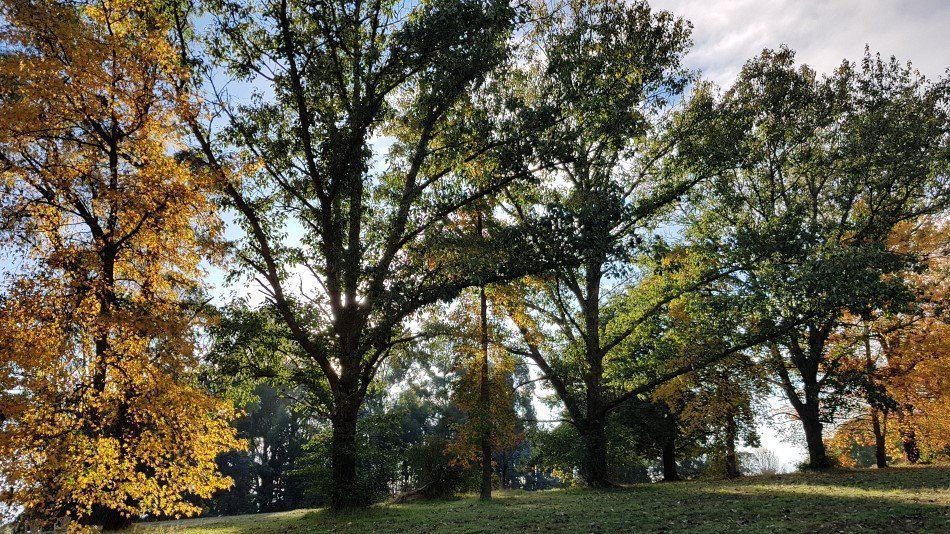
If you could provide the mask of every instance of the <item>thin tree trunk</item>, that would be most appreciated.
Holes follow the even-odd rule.
[[[870,412],[873,432],[875,437],[875,452],[876,466],[879,468],[887,468],[886,448],[885,437],[881,427],[880,412],[875,406],[874,399],[871,394],[874,389],[875,374],[876,368],[871,349],[871,333],[870,328],[866,325],[865,345],[867,378],[870,385],[868,389],[868,401],[870,405]]]
[[[481,357],[479,401],[482,414],[481,443],[481,462],[482,472],[480,488],[480,500],[492,500],[492,445],[491,441],[492,433],[490,412],[489,367],[489,342],[487,308],[487,301],[485,287],[481,286],[479,291],[481,332]],[[477,231],[480,237],[482,233],[482,215],[480,210],[477,215]]]
[[[725,457],[725,470],[727,478],[737,478],[740,476],[736,446],[737,436],[737,426],[734,413],[730,411],[727,416],[726,424],[725,441],[726,450]]]
[[[510,477],[510,462],[511,464],[510,454],[503,454],[500,473],[502,488],[509,489],[511,484]]]
[[[875,450],[876,466],[879,468],[887,468],[886,445],[885,436],[882,427],[879,410],[872,407],[871,410],[871,416],[873,432],[875,437]]]

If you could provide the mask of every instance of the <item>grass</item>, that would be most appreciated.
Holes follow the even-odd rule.
[[[950,532],[950,467],[919,467],[751,477],[735,481],[693,481],[669,484],[645,484],[611,492],[575,489],[534,492],[513,491],[499,492],[491,503],[483,503],[469,497],[449,501],[419,502],[398,505],[380,504],[363,511],[336,515],[321,509],[229,517],[192,519],[136,525],[136,533],[184,532],[191,534],[264,534],[282,532],[450,532],[454,533],[581,532],[694,532],[699,533],[780,532]]]

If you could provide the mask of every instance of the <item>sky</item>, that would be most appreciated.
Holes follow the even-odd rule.
[[[857,60],[863,56],[865,45],[885,56],[894,55],[902,61],[911,60],[918,69],[931,78],[939,77],[950,65],[950,0],[651,0],[652,8],[668,10],[692,22],[694,46],[687,60],[688,66],[702,70],[705,77],[726,88],[735,77],[746,60],[756,55],[764,48],[777,48],[784,43],[796,51],[798,60],[808,64],[820,72],[829,72],[844,59]]]

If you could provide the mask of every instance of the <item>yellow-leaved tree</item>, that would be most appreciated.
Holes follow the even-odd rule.
[[[241,446],[229,424],[233,409],[198,386],[195,331],[203,319],[201,300],[202,259],[215,254],[220,222],[207,194],[207,176],[175,156],[180,150],[176,116],[183,104],[174,97],[179,78],[173,51],[166,42],[168,23],[155,4],[126,0],[60,2],[48,0],[3,0],[0,69],[0,233],[6,254],[0,306],[0,476],[7,489],[1,498],[23,509],[25,517],[41,520],[63,517],[112,529],[141,516],[180,516],[198,513],[197,500],[232,484],[217,472],[216,454]]]
[[[857,389],[861,403],[867,406],[867,417],[860,413],[840,426],[830,444],[844,466],[858,465],[860,452],[873,447],[876,466],[883,468],[892,460],[913,464],[922,461],[941,461],[950,457],[950,306],[950,224],[944,216],[911,221],[897,226],[890,236],[889,245],[895,250],[916,255],[920,261],[919,267],[901,274],[917,294],[916,302],[903,313],[875,317],[872,321],[854,319],[855,326],[845,331],[836,341],[839,365],[862,378],[863,387]]]

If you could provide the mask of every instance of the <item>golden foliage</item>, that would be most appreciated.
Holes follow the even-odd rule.
[[[890,237],[890,247],[902,253],[914,253],[922,257],[925,269],[902,274],[918,296],[916,305],[911,312],[878,318],[868,325],[874,344],[873,354],[866,354],[866,349],[853,356],[842,357],[842,364],[870,373],[869,379],[889,401],[885,409],[880,409],[888,455],[894,458],[906,457],[908,445],[925,460],[950,456],[950,325],[947,306],[950,293],[950,225],[944,220],[911,221],[898,226]],[[862,417],[842,424],[830,444],[846,466],[854,461],[850,456],[854,446],[874,446],[874,437],[870,419]],[[847,354],[847,346],[867,333],[849,331],[843,333],[835,342]]]
[[[175,118],[182,104],[174,98],[178,73],[162,15],[132,0],[71,4],[47,1],[5,0],[2,5],[6,26],[1,37],[7,52],[0,59],[0,188],[3,194],[0,216],[5,243],[19,259],[18,270],[10,275],[0,305],[0,409],[0,473],[13,492],[6,496],[36,517],[70,516],[85,521],[97,513],[128,518],[144,515],[183,516],[199,512],[189,497],[207,497],[232,482],[216,473],[215,456],[240,445],[227,421],[233,416],[231,406],[205,393],[196,383],[195,327],[203,320],[195,298],[199,293],[203,258],[217,254],[218,218],[207,194],[206,177],[174,155],[183,146]]]
[[[478,292],[471,292],[460,299],[460,304],[450,317],[451,323],[457,326],[458,336],[454,346],[456,353],[455,367],[459,374],[453,388],[453,401],[467,417],[464,423],[458,426],[456,439],[450,444],[450,450],[459,461],[467,465],[479,459],[481,438],[487,432],[491,439],[492,449],[496,451],[506,451],[515,449],[525,435],[518,430],[515,397],[511,377],[514,370],[514,359],[492,333],[496,325],[489,321],[489,345],[488,402],[486,406],[479,395],[480,391],[483,352],[480,344],[481,327]],[[503,290],[488,289],[489,311],[494,307]]]

